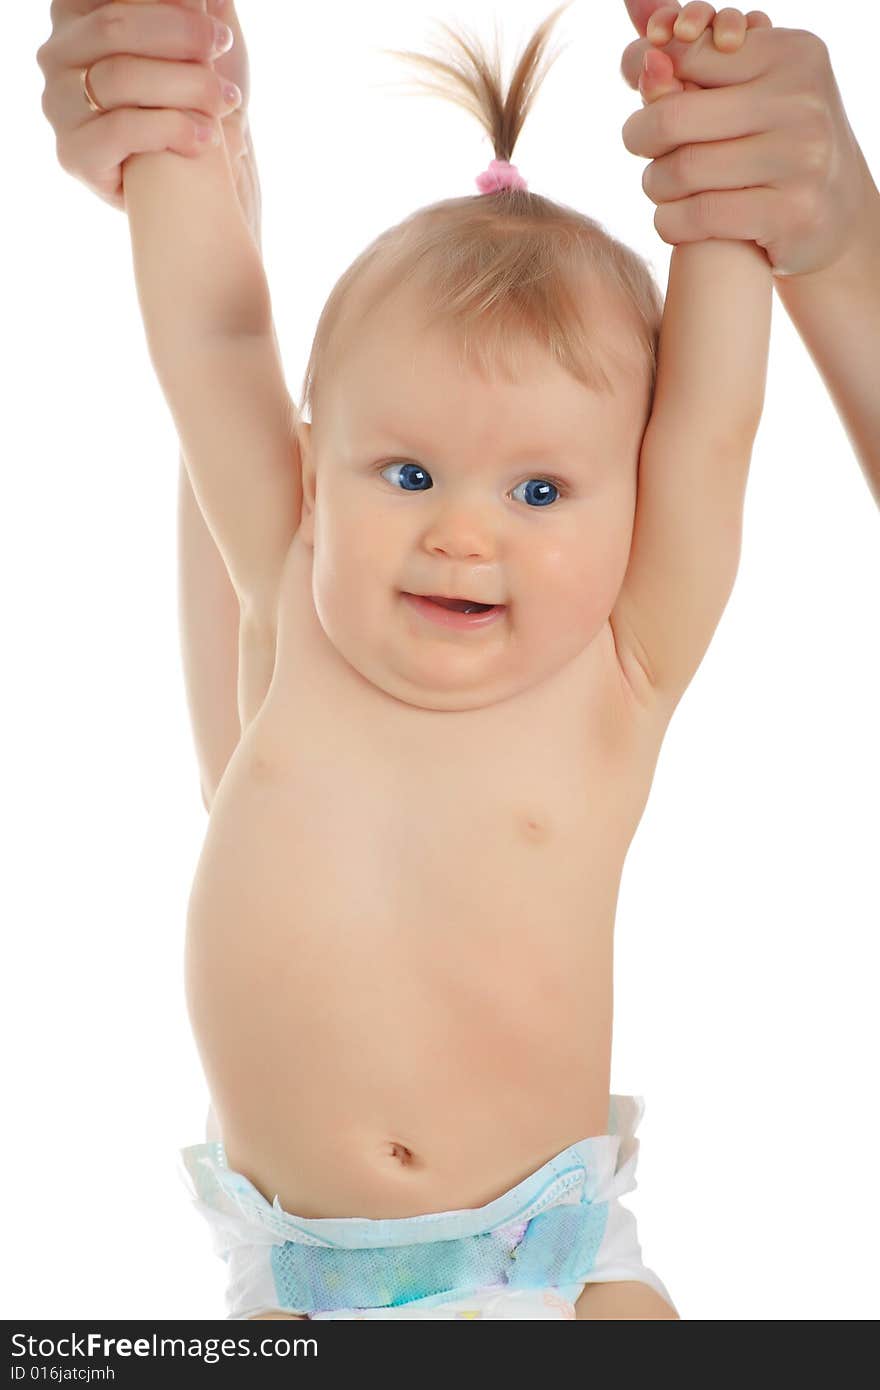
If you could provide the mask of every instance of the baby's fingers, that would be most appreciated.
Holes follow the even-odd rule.
[[[715,48],[720,51],[730,53],[737,52],[744,43],[748,26],[746,16],[736,8],[728,7],[718,12],[713,23],[713,39]]]
[[[714,7],[710,4],[698,0],[694,3],[687,3],[677,18],[673,27],[673,36],[683,42],[692,42],[699,38],[712,23],[716,15]]]
[[[680,6],[676,4],[670,4],[658,9],[649,17],[646,28],[646,37],[650,42],[658,47],[662,47],[669,43],[673,36],[673,28],[680,12]]]
[[[751,11],[745,15],[736,8],[729,7],[718,12],[713,23],[713,41],[716,49],[729,53],[737,52],[745,41],[747,30],[754,28],[772,28],[772,22],[763,11]]]

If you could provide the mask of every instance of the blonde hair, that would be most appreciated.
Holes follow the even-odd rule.
[[[664,302],[646,262],[592,219],[574,209],[527,190],[504,189],[494,193],[455,198],[424,207],[378,236],[355,260],[334,286],[320,317],[303,383],[302,404],[314,416],[319,387],[331,358],[331,345],[356,285],[363,289],[369,271],[370,290],[359,301],[364,316],[392,290],[411,282],[422,292],[427,318],[458,330],[466,359],[485,373],[498,366],[515,371],[517,344],[528,338],[541,344],[560,365],[591,390],[614,393],[614,386],[602,363],[611,357],[632,371],[633,358],[647,379],[649,411],[656,378],[657,346]],[[524,122],[553,59],[538,73],[552,27],[573,0],[566,0],[540,24],[520,56],[505,96],[501,76],[497,37],[494,57],[490,60],[478,41],[444,26],[453,48],[436,56],[386,50],[392,56],[411,60],[429,70],[437,80],[416,84],[464,107],[480,121],[492,141],[496,159],[510,161]],[[616,355],[600,328],[608,319],[609,292],[631,327],[634,347],[625,358]]]

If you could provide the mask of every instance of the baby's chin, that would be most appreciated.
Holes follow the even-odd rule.
[[[583,632],[584,613],[572,613],[575,620],[564,625],[535,622],[535,613],[513,599],[500,607],[497,616],[482,623],[478,616],[461,627],[430,617],[399,588],[370,588],[370,592],[315,592],[317,615],[327,637],[348,666],[379,693],[411,708],[441,713],[477,711],[526,694],[570,669],[572,674],[594,632]]]
[[[415,649],[389,645],[381,650],[356,651],[347,658],[374,687],[403,704],[419,709],[438,712],[463,712],[482,709],[517,695],[533,682],[514,671],[509,657],[496,644],[493,651],[463,651],[441,640]]]
[[[485,680],[479,684],[470,684],[464,689],[460,683],[452,687],[446,687],[437,682],[430,684],[426,681],[415,681],[403,675],[396,679],[392,676],[383,684],[374,681],[375,687],[399,703],[415,710],[437,713],[459,713],[476,712],[499,704],[521,694],[522,690],[507,680]]]
[[[355,627],[346,622],[321,622],[327,636],[345,662],[379,693],[414,708],[437,712],[462,712],[481,709],[517,695],[534,683],[534,677],[517,669],[521,656],[502,632],[503,619],[481,635],[441,628],[416,629],[412,613],[404,612],[405,600],[400,596],[399,622],[386,623],[378,632],[368,634],[364,626]]]

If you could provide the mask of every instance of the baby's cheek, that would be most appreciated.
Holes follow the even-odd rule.
[[[559,602],[555,610],[559,614],[565,614],[565,622],[586,642],[591,641],[610,614],[625,571],[628,553],[625,537],[621,534],[615,535],[616,527],[597,531],[585,530],[582,544],[569,557],[557,581]]]

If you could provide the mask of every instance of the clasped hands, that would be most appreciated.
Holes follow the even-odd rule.
[[[866,208],[876,189],[846,117],[825,43],[809,31],[775,28],[764,12],[714,8],[707,3],[671,4],[656,0],[626,0],[627,10],[641,37],[625,49],[620,68],[629,85],[639,90],[644,104],[622,127],[623,142],[630,153],[651,159],[643,174],[643,189],[656,206],[654,228],[669,245],[712,238],[756,241],[765,251],[775,276],[802,275],[826,269],[843,258],[865,222]]]

